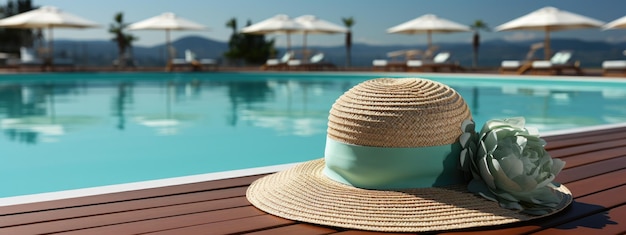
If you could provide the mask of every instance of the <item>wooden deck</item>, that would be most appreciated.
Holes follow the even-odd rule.
[[[102,195],[10,206],[0,207],[0,234],[179,234],[340,234],[344,235],[377,233],[320,226],[297,222],[269,215],[253,207],[245,198],[245,191],[250,183],[261,175],[237,178]],[[566,161],[567,165],[556,180],[565,184],[573,193],[575,199],[572,205],[562,212],[549,218],[497,227],[447,232],[444,234],[525,234],[529,233],[546,234],[617,234],[626,232],[626,167],[626,127],[546,137],[548,149],[552,156]]]

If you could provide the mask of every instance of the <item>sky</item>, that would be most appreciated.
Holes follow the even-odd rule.
[[[425,45],[427,40],[425,35],[387,34],[386,29],[426,14],[432,14],[462,24],[469,25],[480,19],[492,28],[546,6],[550,6],[596,19],[606,23],[626,15],[626,1],[615,0],[436,0],[257,0],[105,0],[33,0],[33,4],[37,6],[49,5],[100,24],[101,28],[89,29],[54,29],[54,39],[107,40],[113,36],[107,31],[117,11],[123,13],[125,22],[132,23],[158,15],[164,12],[172,12],[181,17],[207,26],[210,29],[203,31],[176,31],[171,34],[172,40],[191,35],[201,36],[226,43],[233,31],[225,25],[229,19],[235,18],[240,29],[249,21],[255,23],[279,14],[286,14],[293,18],[303,15],[313,15],[342,26],[342,18],[352,17],[355,22],[352,28],[354,42],[381,45]],[[604,41],[617,42],[626,41],[626,30],[614,30],[586,29],[552,32],[551,38],[574,38],[590,41]],[[481,40],[502,39],[511,41],[520,40],[543,40],[544,33],[536,31],[518,31],[498,32],[481,32]],[[133,44],[144,46],[152,46],[164,43],[166,34],[162,31],[143,31],[129,31],[140,39]],[[307,44],[317,46],[344,45],[344,35],[308,35]],[[433,42],[471,42],[472,32],[465,33],[437,34],[433,35]],[[275,38],[277,46],[285,46],[288,38],[284,35],[268,35],[269,38]],[[292,46],[302,42],[302,36],[295,35],[291,37]]]

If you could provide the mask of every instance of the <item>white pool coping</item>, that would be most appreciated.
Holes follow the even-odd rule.
[[[162,179],[137,182],[86,188],[45,193],[34,194],[19,196],[0,198],[0,206],[6,206],[30,203],[57,200],[105,194],[146,189],[170,186],[209,181],[247,176],[261,174],[276,172],[291,167],[297,163],[284,164],[262,167],[244,169],[220,172]]]
[[[610,129],[617,128],[626,127],[626,123],[617,123],[613,124],[607,124],[592,126],[575,128],[567,129],[560,130],[548,131],[541,133],[542,138],[543,137],[559,135],[570,134],[576,133],[593,131]]]

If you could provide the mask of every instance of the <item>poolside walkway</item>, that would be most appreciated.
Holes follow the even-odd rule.
[[[119,68],[103,66],[94,66],[88,67],[82,66],[73,68],[71,72],[122,72],[126,73],[131,72],[166,72],[165,67],[134,67],[119,69]],[[312,72],[310,71],[275,71],[263,71],[260,66],[219,66],[217,67],[206,68],[199,72],[268,72],[270,73],[281,72]],[[41,73],[42,71],[38,67],[20,69],[16,67],[12,67],[0,66],[0,74],[31,73]],[[364,66],[359,67],[355,66],[347,68],[345,67],[339,66],[334,70],[325,72],[370,72],[381,73],[381,71],[375,71],[372,67]],[[499,74],[499,67],[480,67],[482,68],[475,69],[469,68],[462,72],[473,74],[477,73],[486,74]],[[602,76],[602,69],[596,68],[584,68],[584,76]],[[197,72],[190,69],[178,69],[177,72]],[[67,70],[58,70],[58,72],[67,72]],[[618,75],[618,79],[624,77]],[[323,72],[325,71],[313,71],[316,72]],[[577,75],[575,74],[565,74],[568,75]]]
[[[377,233],[321,226],[297,222],[269,215],[253,207],[245,198],[245,191],[250,183],[262,175],[244,177],[158,188],[19,205],[0,207],[0,234],[187,234],[373,234]],[[564,134],[546,137],[550,154],[567,162],[566,167],[555,181],[566,184],[575,197],[571,206],[555,216],[506,226],[448,232],[444,234],[618,234],[626,232],[626,147],[626,126],[571,134]]]

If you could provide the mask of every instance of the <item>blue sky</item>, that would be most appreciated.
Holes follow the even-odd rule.
[[[352,28],[355,42],[383,45],[399,44],[406,45],[425,45],[426,35],[411,35],[387,34],[386,29],[425,14],[433,14],[460,23],[468,25],[480,18],[491,27],[495,27],[508,21],[546,6],[551,6],[607,22],[626,15],[626,1],[606,0],[514,0],[381,0],[224,0],[220,1],[206,0],[85,0],[32,0],[36,6],[50,5],[101,24],[102,28],[81,30],[71,29],[58,29],[54,31],[54,39],[108,39],[112,36],[107,31],[115,12],[123,12],[126,22],[133,23],[166,12],[172,12],[184,18],[206,25],[210,29],[206,31],[180,31],[171,33],[173,39],[189,35],[197,35],[221,41],[227,41],[231,33],[230,29],[225,26],[226,21],[236,17],[241,28],[248,21],[257,22],[278,14],[286,14],[292,17],[308,14],[342,25],[341,17],[353,17],[356,23]],[[552,32],[551,38],[577,38],[585,40],[606,41],[626,41],[626,30],[607,30],[592,29]],[[543,32],[527,31],[514,31],[510,32],[481,32],[483,40],[495,39],[518,40],[523,39],[542,40],[544,36]],[[164,43],[165,33],[161,31],[131,31],[140,38],[134,44],[148,46]],[[309,45],[344,45],[344,35],[310,35],[307,40]],[[470,42],[471,33],[433,34],[433,42]],[[286,42],[285,35],[271,35],[279,46],[284,46]],[[303,39],[299,36],[292,36],[292,45],[298,45]]]

